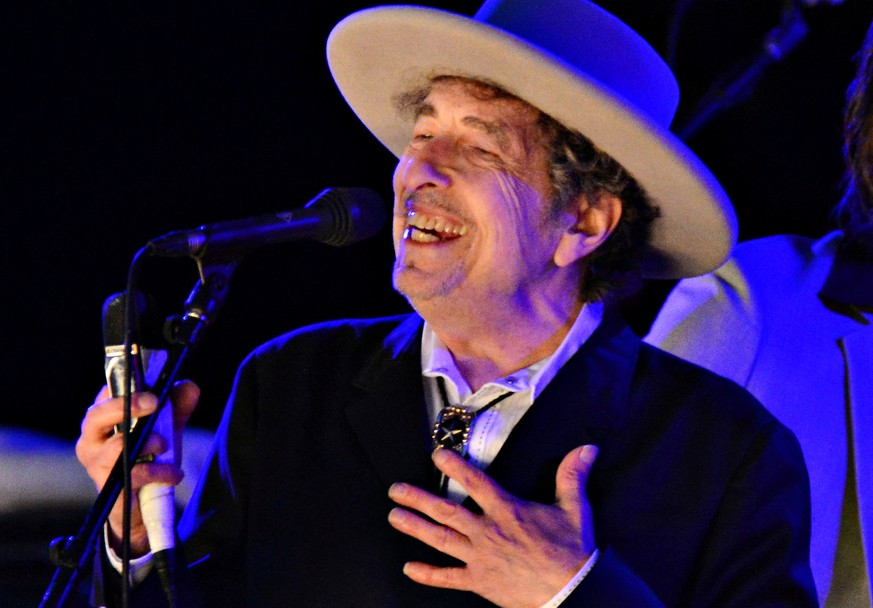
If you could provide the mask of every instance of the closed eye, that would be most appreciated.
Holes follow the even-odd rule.
[[[473,145],[472,149],[476,154],[482,157],[487,158],[499,159],[499,155],[487,149]]]

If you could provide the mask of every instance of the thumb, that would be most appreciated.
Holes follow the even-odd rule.
[[[572,520],[577,522],[583,532],[583,538],[591,537],[590,546],[593,546],[593,526],[590,506],[586,494],[586,483],[598,453],[597,445],[584,445],[573,450],[564,457],[557,470],[556,483],[556,505],[569,515]]]

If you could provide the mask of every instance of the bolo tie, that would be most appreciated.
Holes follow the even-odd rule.
[[[501,394],[485,405],[474,411],[469,408],[458,406],[448,405],[449,402],[443,376],[438,376],[437,382],[444,407],[439,413],[433,427],[431,438],[433,450],[442,449],[450,449],[461,455],[465,460],[469,459],[468,448],[468,442],[474,421],[478,416],[513,394],[511,390]],[[440,471],[440,493],[444,495],[448,479]]]

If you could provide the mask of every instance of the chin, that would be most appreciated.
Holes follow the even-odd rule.
[[[405,297],[413,307],[417,309],[416,302],[423,303],[447,295],[448,288],[444,282],[423,280],[419,277],[409,276],[416,273],[416,270],[406,269],[395,269],[393,276],[393,286],[396,291]]]
[[[392,281],[394,290],[401,294],[411,303],[415,299],[427,298],[427,293],[419,282],[409,276],[409,270],[395,270]]]

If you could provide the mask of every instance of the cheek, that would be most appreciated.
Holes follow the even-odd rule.
[[[505,225],[506,237],[511,238],[518,243],[529,240],[539,234],[547,203],[538,191],[525,182],[513,176],[503,174],[497,181],[502,201],[499,212],[506,219],[499,224]]]
[[[393,239],[393,244],[395,256],[399,253],[399,249],[403,233],[405,229],[405,222],[403,218],[394,217],[392,229]]]
[[[395,256],[398,252],[399,244],[405,229],[406,215],[405,203],[403,201],[404,194],[403,177],[410,158],[406,155],[402,155],[394,171],[392,181],[394,195],[392,231],[394,244]]]
[[[411,164],[413,160],[409,154],[403,154],[399,159],[392,176],[392,184],[395,197],[395,204],[402,195],[405,189],[405,180]]]

